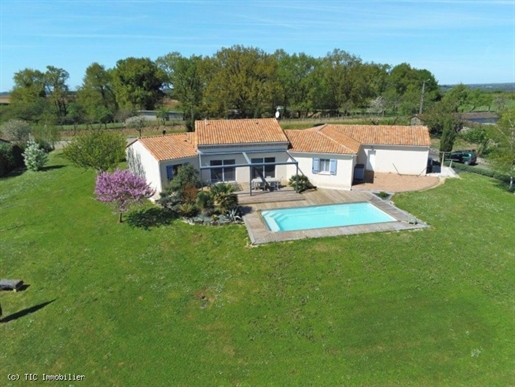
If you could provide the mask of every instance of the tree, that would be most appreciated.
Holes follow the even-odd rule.
[[[156,113],[156,119],[157,117],[160,121],[161,120],[162,125],[166,125],[166,122],[168,118],[169,114],[169,112],[167,108],[163,106],[158,109]]]
[[[26,148],[23,154],[25,165],[27,169],[33,171],[37,171],[43,168],[43,166],[47,163],[48,159],[48,155],[35,141],[29,140]]]
[[[164,72],[152,61],[147,58],[137,58],[129,57],[129,58],[117,61],[116,67],[113,72],[113,82],[116,99],[119,106],[133,110],[154,110],[155,106],[161,101],[164,95],[161,89],[166,79]]]
[[[52,66],[47,66],[47,70],[44,75],[46,95],[53,109],[52,109],[59,123],[63,124],[67,113],[67,108],[69,97],[69,88],[66,82],[69,78],[69,74],[66,70]]]
[[[515,159],[515,110],[511,110],[503,113],[497,125],[492,128],[491,135],[495,143],[492,153],[492,160],[497,169],[510,176],[510,182],[509,189],[514,191]]]
[[[346,52],[339,49],[335,49],[323,58],[317,70],[317,76],[319,80],[316,92],[316,99],[314,103],[317,108],[326,109],[337,112],[342,108],[346,113],[352,108],[356,106],[360,98],[360,91],[356,85],[357,77],[359,72],[358,68],[362,65],[361,59]]]
[[[112,173],[103,172],[97,176],[95,192],[98,201],[111,204],[114,209],[114,213],[119,213],[119,223],[122,223],[122,215],[135,205],[142,204],[144,199],[148,199],[154,195],[155,191],[146,183],[145,179],[135,175],[127,170],[116,170]]]
[[[23,120],[15,119],[11,119],[3,124],[1,127],[2,132],[6,134],[10,140],[17,142],[26,142],[29,138],[31,132],[31,128],[29,123]]]
[[[188,131],[194,131],[194,121],[199,118],[202,110],[203,100],[206,84],[203,58],[199,56],[192,56],[189,58],[184,58],[178,52],[173,52],[157,59],[156,63],[166,74],[166,83],[170,89],[172,97],[179,101],[187,127]]]
[[[274,57],[256,48],[249,48],[241,46],[234,46],[230,48],[224,48],[216,53],[214,57],[207,63],[208,68],[208,82],[205,94],[209,112],[215,115],[224,116],[231,114],[242,117],[261,117],[263,113],[274,114],[280,94],[280,85],[277,72],[277,62]]]
[[[116,168],[125,156],[126,140],[122,134],[100,130],[91,130],[74,136],[70,144],[63,149],[63,156],[69,160],[75,165],[86,169],[91,168],[97,171],[97,173],[106,171]]]
[[[458,84],[460,85],[455,86],[447,91],[443,96],[443,100],[448,101],[454,105],[454,111],[457,112],[465,110],[465,107],[469,101],[470,91],[468,87],[463,84]]]
[[[146,122],[145,123],[145,118],[141,116],[134,116],[126,119],[125,122],[126,127],[136,129],[138,132],[138,137],[142,137],[142,132]]]
[[[463,130],[460,135],[463,139],[469,143],[477,145],[477,155],[482,156],[486,149],[490,141],[490,137],[487,128],[484,126],[476,126],[467,130]]]
[[[112,118],[118,109],[113,87],[113,70],[105,70],[105,67],[95,62],[88,67],[85,74],[82,85],[77,92],[77,100],[84,109],[91,121],[96,122],[100,122],[106,111]]]
[[[476,108],[483,107],[487,107],[487,110],[490,111],[493,100],[493,93],[483,91],[479,89],[474,89],[469,92],[467,101],[469,106],[469,110],[473,112]]]
[[[319,62],[314,58],[303,53],[290,55],[283,50],[278,50],[273,54],[278,64],[278,77],[281,87],[280,91],[281,93],[280,105],[284,107],[285,115],[290,111],[295,111],[298,117],[305,116],[314,109],[311,98],[315,84],[314,79],[314,74],[316,67]]]
[[[427,70],[412,68],[408,63],[401,63],[391,69],[386,80],[386,88],[383,95],[389,106],[394,109],[394,113],[400,113],[406,115],[414,114],[419,112],[421,99],[424,98],[424,101],[431,102],[436,101],[439,97],[438,85],[432,73]]]
[[[49,111],[49,102],[46,98],[46,85],[45,74],[39,70],[29,69],[25,69],[15,73],[13,78],[14,82],[14,86],[10,94],[10,103],[8,110],[11,117],[37,123],[43,118],[45,112]]]
[[[74,128],[74,133],[77,129],[77,126],[85,121],[86,117],[86,115],[84,107],[80,102],[76,101],[73,101],[68,104],[67,115],[67,121],[72,123]]]
[[[442,118],[442,132],[440,140],[440,144],[439,151],[443,154],[452,151],[453,146],[457,136],[458,129],[455,124],[452,115],[447,115]]]
[[[462,129],[463,123],[461,116],[456,111],[457,102],[451,98],[446,98],[435,104],[422,117],[423,122],[429,127],[431,134],[436,136],[440,136],[440,152],[450,152],[452,149],[458,133]]]

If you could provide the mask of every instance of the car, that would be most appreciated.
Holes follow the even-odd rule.
[[[459,151],[454,151],[450,153],[450,155],[446,157],[447,160],[451,160],[456,162],[463,163],[468,165],[472,165],[476,164],[477,160],[477,156],[475,151],[473,150],[457,150]]]

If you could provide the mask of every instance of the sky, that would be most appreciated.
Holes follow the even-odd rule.
[[[441,85],[515,82],[515,0],[190,0],[0,0],[0,91],[12,90],[14,73],[27,68],[45,71],[47,65],[63,68],[69,73],[68,84],[73,91],[80,86],[87,67],[96,61],[108,68],[116,67],[116,61],[130,57],[157,59],[171,52],[177,52],[186,57],[193,55],[211,56],[221,49],[239,45],[258,48],[270,54],[280,48],[290,54],[303,53],[319,58],[338,48],[369,62],[392,65],[407,63],[416,69],[428,69]]]

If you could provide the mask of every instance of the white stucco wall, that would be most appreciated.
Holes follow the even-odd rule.
[[[131,152],[139,167],[135,168],[131,168],[131,163],[128,161],[129,167],[134,173],[140,175],[142,173],[147,182],[156,192],[153,199],[159,198],[159,194],[168,183],[166,167],[169,165],[173,165],[189,163],[198,169],[198,157],[193,157],[170,160],[159,161],[140,143],[136,141],[128,147],[126,151],[128,160]]]
[[[365,165],[367,169],[372,169],[376,172],[391,173],[396,173],[408,175],[424,175],[429,153],[428,147],[392,146],[373,146],[363,145],[358,154],[357,163]],[[373,168],[367,161],[367,156],[371,151],[375,151],[375,158]]]
[[[154,157],[140,142],[137,141],[128,146],[126,150],[129,167],[133,172],[144,177],[149,185],[156,190],[157,195],[162,189],[162,183],[160,174],[159,163]],[[136,163],[140,166],[136,169],[132,168],[128,158],[134,157]]]
[[[354,167],[355,163],[355,157],[351,155],[319,154],[295,153],[291,153],[294,158],[299,162],[299,174],[303,174],[308,177],[311,183],[317,187],[331,189],[341,189],[350,190],[352,185]],[[313,158],[328,159],[337,159],[336,175],[332,175],[329,173],[320,172],[316,174],[312,173]],[[295,165],[288,165],[288,177],[295,175]]]

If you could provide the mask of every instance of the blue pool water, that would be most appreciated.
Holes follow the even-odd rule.
[[[265,210],[260,213],[270,231],[279,232],[333,227],[337,227],[377,223],[392,222],[397,220],[390,216],[372,204],[367,202],[361,202],[355,203],[290,208],[271,210]]]

